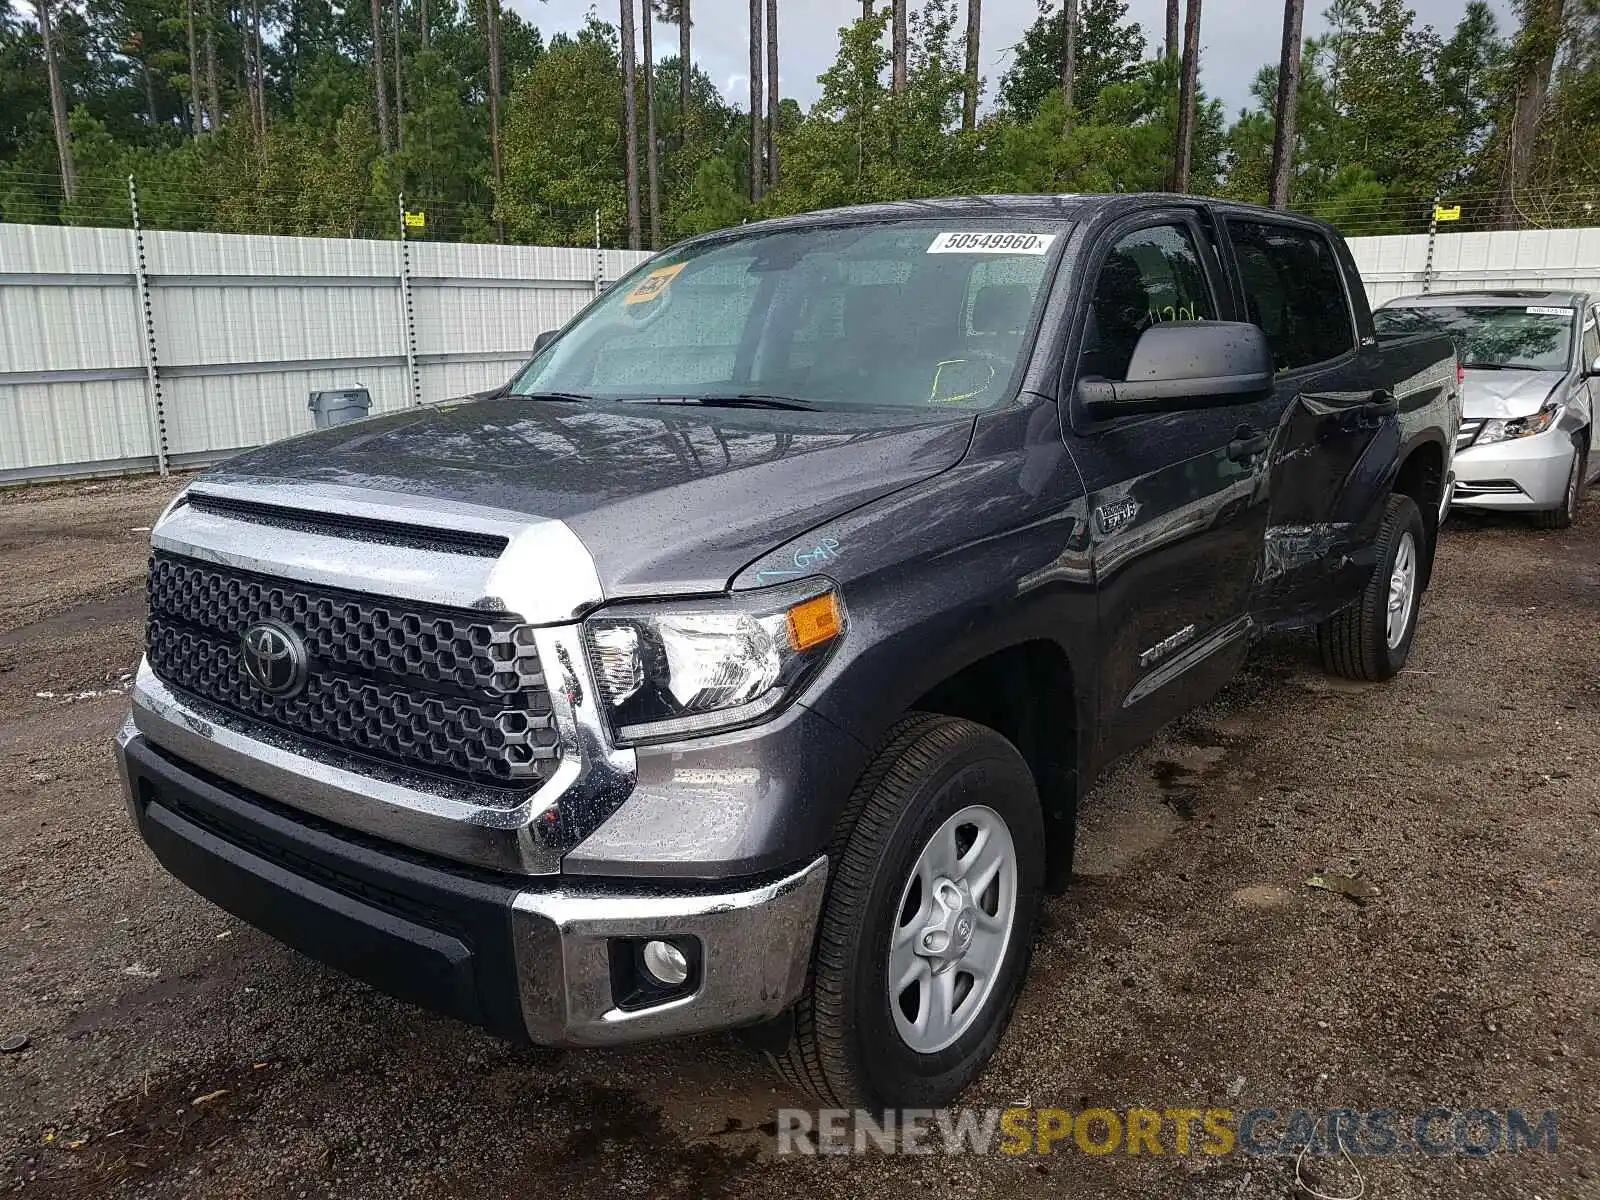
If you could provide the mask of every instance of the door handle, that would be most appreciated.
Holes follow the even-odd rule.
[[[1367,414],[1374,416],[1386,416],[1395,414],[1398,410],[1398,401],[1393,392],[1386,389],[1381,389],[1372,393],[1368,401],[1361,406],[1362,410]]]
[[[1268,434],[1254,431],[1246,427],[1240,427],[1227,445],[1227,457],[1235,461],[1248,461],[1267,450],[1269,442]]]

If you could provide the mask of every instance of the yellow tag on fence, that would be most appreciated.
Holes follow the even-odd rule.
[[[414,212],[408,211],[404,213],[404,223],[406,228],[411,229],[424,229],[426,226],[426,215],[424,211],[420,211]]]
[[[1461,220],[1462,212],[1461,205],[1448,206],[1437,205],[1434,210],[1434,219],[1441,222]]]

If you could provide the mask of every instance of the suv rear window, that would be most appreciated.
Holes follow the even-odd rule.
[[[1248,319],[1266,333],[1278,371],[1289,371],[1334,359],[1354,348],[1355,335],[1341,272],[1331,245],[1324,236],[1304,229],[1231,219],[1227,222],[1243,282]]]

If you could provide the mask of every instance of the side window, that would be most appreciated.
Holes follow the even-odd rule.
[[[1266,335],[1279,371],[1293,370],[1338,357],[1354,347],[1355,337],[1341,272],[1331,244],[1320,234],[1290,227],[1230,219],[1228,226],[1238,261],[1249,321],[1258,325]]]
[[[1175,224],[1150,227],[1127,234],[1114,245],[1101,268],[1092,294],[1081,365],[1082,374],[1124,380],[1136,345],[1143,332],[1158,322],[1215,319],[1217,310],[1198,249],[1188,226]]]
[[[1586,322],[1583,328],[1582,349],[1582,366],[1585,371],[1591,370],[1600,358],[1600,307],[1588,310]]]

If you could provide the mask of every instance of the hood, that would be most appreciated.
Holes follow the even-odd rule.
[[[504,398],[451,403],[392,414],[287,440],[234,458],[207,477],[222,482],[319,483],[381,490],[565,521],[592,554],[607,598],[722,590],[741,567],[768,550],[833,517],[945,470],[959,461],[971,437],[971,414],[929,416],[928,410],[842,413],[715,409],[673,406],[565,403]]]
[[[1469,368],[1464,372],[1463,397],[1463,416],[1468,419],[1513,418],[1535,414],[1567,376],[1561,372]]]

